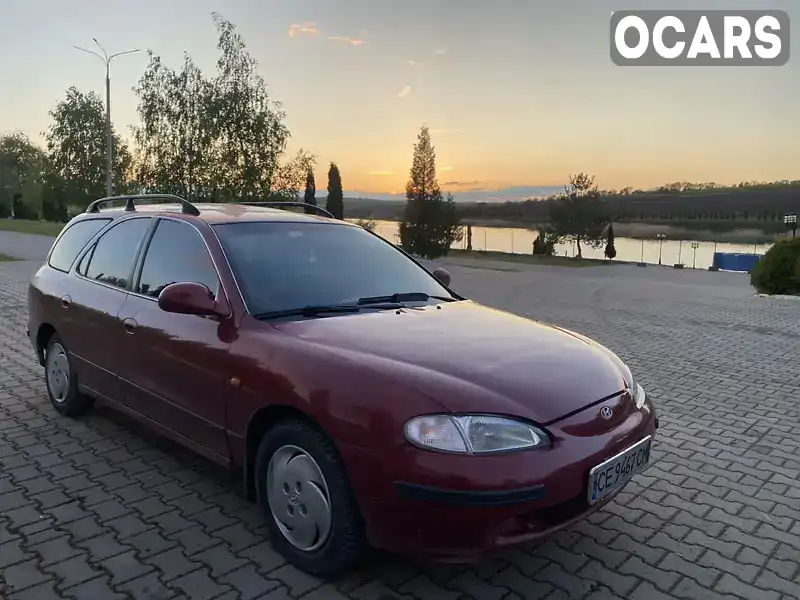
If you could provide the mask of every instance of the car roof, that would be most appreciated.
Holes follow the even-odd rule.
[[[319,223],[350,225],[350,223],[320,215],[295,212],[282,208],[252,205],[241,203],[190,203],[182,198],[152,195],[138,195],[136,196],[123,196],[101,199],[91,204],[87,211],[78,216],[79,219],[102,216],[116,219],[134,214],[145,214],[149,216],[169,216],[186,220],[198,219],[211,225],[226,223],[252,222]],[[310,205],[299,202],[272,202],[273,205],[284,205],[288,208],[303,208]],[[163,198],[175,198],[180,202],[158,202]],[[107,208],[100,208],[106,204],[118,204]],[[133,204],[134,210],[125,207],[126,201],[129,207]],[[321,212],[326,212],[318,207]]]

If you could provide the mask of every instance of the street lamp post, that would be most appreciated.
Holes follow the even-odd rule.
[[[692,241],[691,246],[693,250],[693,269],[697,268],[696,267],[696,251],[699,247],[699,243],[697,242],[693,242]]]
[[[111,196],[113,191],[112,158],[111,107],[110,109],[110,64],[113,59],[118,56],[139,52],[139,49],[133,49],[108,55],[95,37],[93,40],[103,54],[77,46],[73,47],[77,49],[97,57],[103,61],[106,71],[106,173],[106,188],[107,196]]]
[[[715,241],[713,242],[712,265],[707,269],[710,271],[715,272],[719,270],[717,266],[716,259],[717,242]]]
[[[662,233],[658,233],[656,236],[659,241],[659,259],[658,264],[661,265],[662,263],[662,248],[663,242],[666,236],[666,235]]]
[[[788,214],[784,216],[784,222],[788,229],[792,230],[792,238],[794,239],[796,236],[796,232],[798,227],[797,218],[797,214]]]
[[[644,262],[644,239],[642,239],[641,242],[641,247],[640,262],[636,263],[638,267],[646,267],[647,265],[648,264]]]

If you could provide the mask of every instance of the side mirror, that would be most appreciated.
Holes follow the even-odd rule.
[[[445,286],[449,287],[451,281],[451,277],[450,273],[446,270],[442,268],[437,268],[432,272],[433,276]]]
[[[165,287],[158,297],[158,306],[166,312],[182,314],[201,315],[212,315],[218,313],[216,301],[210,289],[203,284],[192,282],[181,282],[171,284]]]

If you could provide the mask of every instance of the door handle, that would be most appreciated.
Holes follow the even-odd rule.
[[[66,295],[61,297],[61,303],[62,307],[66,309],[70,307],[71,303],[71,297]]]
[[[135,320],[130,318],[123,319],[123,326],[128,334],[134,334],[138,324]]]

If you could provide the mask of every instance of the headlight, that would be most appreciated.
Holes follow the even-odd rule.
[[[619,368],[627,389],[628,389],[631,395],[635,397],[637,389],[637,384],[634,379],[632,373],[625,363],[618,359],[617,359]]]
[[[626,386],[631,397],[635,401],[636,409],[642,409],[646,399],[646,394],[643,388],[633,377],[629,369],[626,366],[622,376],[625,380]]]
[[[427,415],[411,419],[405,425],[405,435],[409,441],[424,448],[446,452],[476,454],[546,447],[550,445],[550,439],[544,431],[526,422],[499,416],[482,415],[453,416],[449,415]]]
[[[635,382],[635,393],[633,397],[635,401],[637,409],[641,409],[645,403],[646,397],[646,393],[642,386]]]
[[[625,384],[630,396],[634,399],[637,409],[641,409],[645,402],[646,396],[645,390],[642,387],[634,378],[629,368],[621,361],[619,361],[620,367]]]

